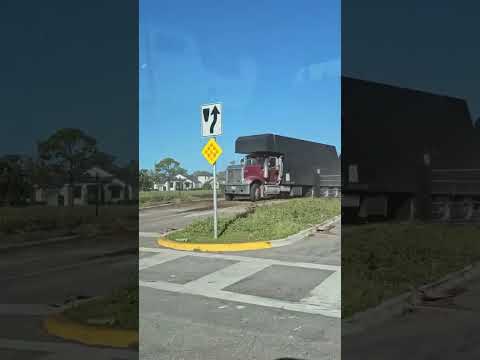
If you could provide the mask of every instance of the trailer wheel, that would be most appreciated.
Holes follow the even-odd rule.
[[[232,201],[233,199],[233,194],[225,194],[225,200],[228,201]]]
[[[258,183],[254,183],[251,187],[250,192],[250,200],[253,202],[260,200],[261,196],[261,194],[260,187]]]

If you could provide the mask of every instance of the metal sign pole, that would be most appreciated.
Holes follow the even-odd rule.
[[[213,203],[214,213],[214,239],[217,239],[217,195],[216,176],[216,161],[213,165],[213,199],[214,205]]]
[[[99,210],[99,199],[100,195],[99,178],[98,173],[96,173],[96,207],[96,215],[98,218]]]

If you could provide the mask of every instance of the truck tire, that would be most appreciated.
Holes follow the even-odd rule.
[[[225,200],[228,201],[232,201],[233,199],[233,194],[225,194]]]
[[[250,189],[250,200],[253,202],[259,201],[261,197],[260,186],[258,183],[253,183]]]
[[[313,187],[304,187],[302,192],[302,196],[305,197],[312,197],[313,191],[314,190]]]

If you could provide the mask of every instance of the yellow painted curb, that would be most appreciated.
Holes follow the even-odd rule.
[[[48,317],[44,322],[44,327],[49,334],[68,340],[74,341],[88,345],[99,346],[104,346],[120,348],[128,348],[137,345],[139,340],[138,332],[133,330],[122,330],[96,326],[85,325],[76,323],[67,319],[63,316],[59,314],[55,314]]]
[[[188,251],[216,252],[241,251],[254,250],[267,249],[272,247],[271,242],[265,241],[254,242],[232,243],[226,243],[222,244],[218,243],[182,243],[165,239],[161,239],[157,240],[158,245],[168,248],[177,250]]]

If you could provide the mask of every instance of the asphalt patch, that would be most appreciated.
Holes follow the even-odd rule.
[[[214,259],[191,256],[186,256],[181,258],[173,260],[145,269],[140,272],[140,279],[144,281],[165,281],[180,284],[185,284],[192,281],[236,263],[237,262],[223,259]]]
[[[243,294],[258,296],[286,301],[298,301],[309,296],[310,291],[317,286],[333,273],[331,271],[314,269],[310,269],[280,265],[273,265],[248,277],[224,289],[224,290]]]

